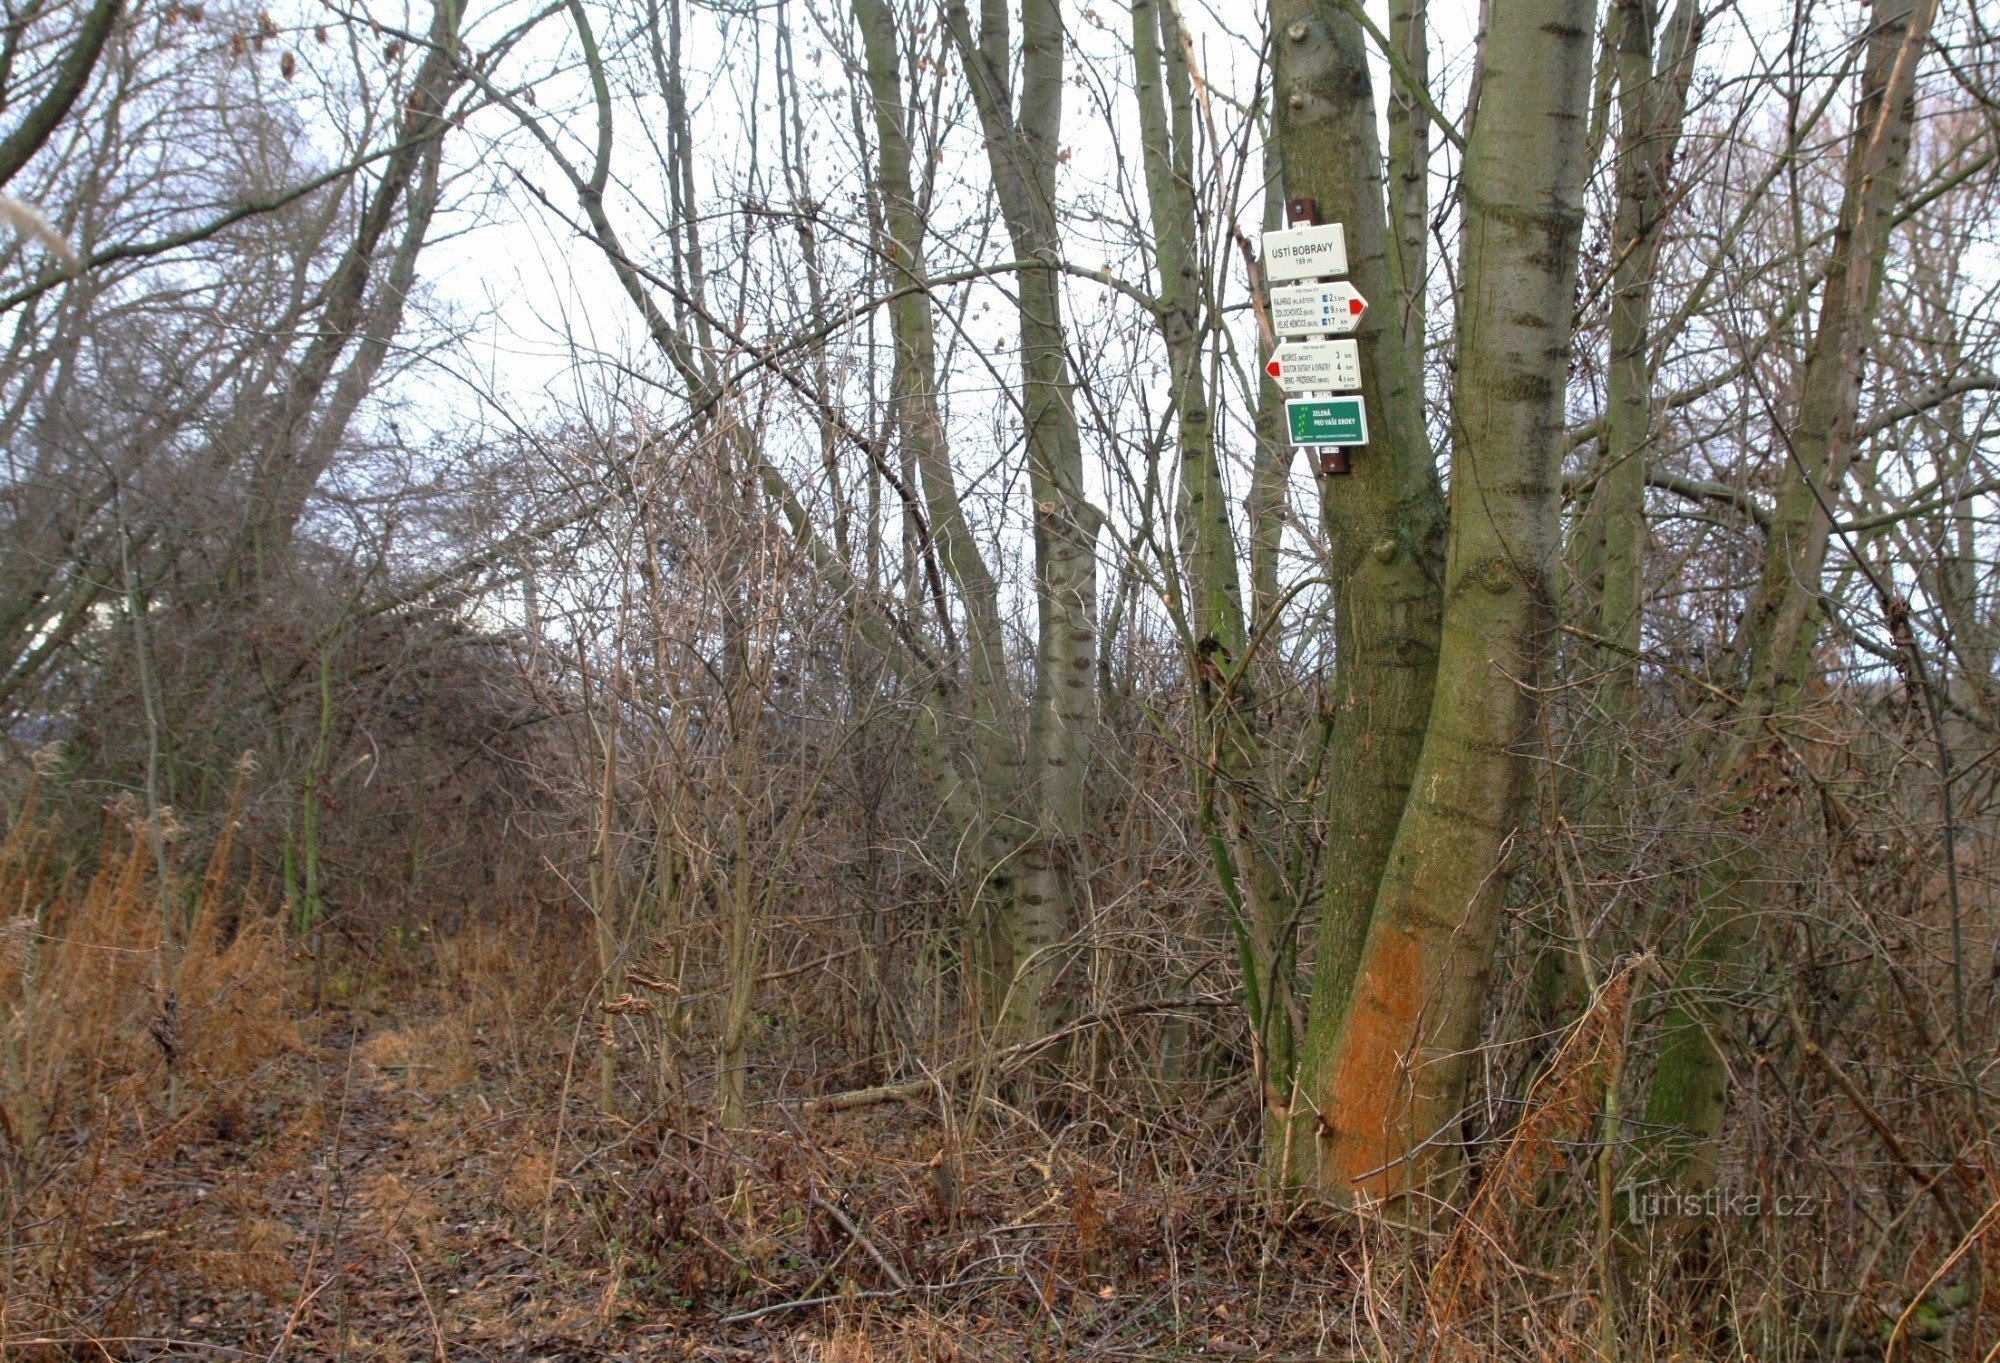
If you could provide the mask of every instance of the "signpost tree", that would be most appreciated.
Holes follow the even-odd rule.
[[[1367,309],[1366,298],[1350,283],[1328,277],[1347,273],[1348,260],[1344,225],[1315,223],[1316,204],[1302,199],[1292,204],[1293,227],[1264,233],[1262,246],[1266,281],[1270,282],[1270,313],[1273,330],[1282,338],[1345,336],[1356,332]],[[1368,434],[1364,397],[1310,397],[1289,399],[1285,406],[1290,444],[1318,449],[1320,474],[1349,474],[1347,447],[1367,444]],[[1288,395],[1361,388],[1359,349],[1357,341],[1287,339],[1270,360],[1269,371]]]
[[[1436,534],[1444,502],[1423,413],[1421,379],[1408,344],[1369,345],[1361,398],[1380,394],[1384,443],[1353,497],[1325,495],[1336,620],[1335,728],[1328,767],[1345,775],[1329,802],[1329,876],[1292,1124],[1279,1157],[1286,1173],[1348,1197],[1415,1191],[1454,1168],[1449,1127],[1456,1121],[1496,938],[1508,855],[1523,806],[1536,686],[1552,626],[1564,398],[1585,172],[1594,12],[1588,0],[1518,0],[1493,8],[1481,45],[1477,105],[1463,152],[1464,229],[1452,388],[1448,554]],[[1352,276],[1410,310],[1425,288],[1408,243],[1390,240],[1394,185],[1421,184],[1429,170],[1418,148],[1384,177],[1364,33],[1343,0],[1273,0],[1276,133],[1286,194],[1337,207]],[[1294,439],[1336,427],[1333,414],[1315,408],[1309,417],[1288,412]],[[1319,287],[1320,317],[1339,311],[1328,286]],[[1286,294],[1286,317],[1311,306]],[[1369,340],[1364,303],[1353,328]]]

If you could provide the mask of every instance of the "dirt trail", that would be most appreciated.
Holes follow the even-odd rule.
[[[236,1356],[266,1359],[425,1360],[547,1360],[698,1356],[661,1328],[615,1317],[616,1293],[550,1261],[524,1238],[507,1196],[524,1181],[519,1150],[491,1145],[517,1119],[475,1088],[444,1097],[410,1081],[428,1066],[397,1033],[351,1020],[326,1028],[323,1040],[266,1067],[250,1091],[204,1108],[149,1144],[148,1157],[116,1170],[115,1217],[94,1229],[88,1251],[97,1328],[79,1330],[72,1341],[97,1340],[113,1357]]]
[[[336,1360],[342,1363],[595,1363],[599,1360],[842,1360],[1121,1359],[1169,1356],[1193,1342],[1204,1352],[1278,1358],[1280,1337],[1324,1336],[1316,1284],[1343,1278],[1326,1245],[1287,1254],[1287,1280],[1267,1316],[1250,1307],[1265,1291],[1239,1271],[1260,1250],[1237,1201],[1181,1190],[1165,1201],[1080,1149],[1062,1156],[998,1144],[965,1153],[967,1167],[988,1172],[943,1202],[926,1114],[893,1109],[770,1132],[736,1150],[696,1120],[633,1126],[604,1117],[570,1084],[574,1027],[532,1030],[421,1011],[399,997],[392,1015],[333,1014],[305,1022],[309,1034],[224,1091],[190,1084],[185,1114],[109,1148],[74,1213],[73,1248],[59,1258],[67,1304],[39,1299],[32,1317],[0,1301],[0,1363],[18,1358]]]

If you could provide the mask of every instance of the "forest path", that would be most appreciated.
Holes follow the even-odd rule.
[[[597,1074],[583,1024],[546,1009],[531,1017],[477,989],[384,994],[375,1008],[305,1014],[290,1039],[226,1080],[189,1074],[177,1118],[160,1120],[158,1071],[136,1077],[151,1087],[86,1183],[63,1279],[68,1310],[38,1311],[34,1330],[0,1300],[0,1363],[19,1358],[329,1360],[350,1363],[608,1363],[612,1360],[767,1360],[812,1363],[1009,1359],[1128,1360],[1201,1353],[1278,1359],[1317,1357],[1330,1285],[1350,1283],[1336,1239],[1310,1234],[1288,1241],[1284,1282],[1267,1285],[1255,1275],[1271,1242],[1251,1203],[1189,1183],[1167,1196],[1097,1152],[1026,1145],[1025,1128],[995,1134],[962,1158],[983,1176],[961,1189],[955,1217],[936,1208],[929,1115],[896,1107],[763,1133],[737,1150],[698,1121],[633,1123],[603,1115],[586,1092]],[[815,1310],[853,1289],[854,1303]]]
[[[617,1313],[616,1283],[591,1281],[529,1242],[557,1188],[527,1112],[501,1107],[469,1063],[436,1060],[419,1024],[392,1028],[354,1015],[331,1015],[313,1040],[266,1065],[232,1095],[212,1099],[127,1150],[136,1159],[108,1162],[104,1187],[115,1215],[97,1226],[87,1253],[99,1289],[93,1324],[69,1341],[122,1358],[217,1357],[396,1363],[468,1359],[507,1363],[721,1355]],[[449,1088],[428,1081],[445,1069]]]

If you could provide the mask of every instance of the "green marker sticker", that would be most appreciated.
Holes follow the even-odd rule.
[[[1287,400],[1286,410],[1290,440],[1293,445],[1366,445],[1368,438],[1364,401],[1358,396],[1334,396]]]

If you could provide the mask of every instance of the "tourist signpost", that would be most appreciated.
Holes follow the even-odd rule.
[[[1363,399],[1358,341],[1334,339],[1357,331],[1368,302],[1351,284],[1335,278],[1348,272],[1343,225],[1317,223],[1317,206],[1312,200],[1294,199],[1287,203],[1288,228],[1264,233],[1262,247],[1265,280],[1270,286],[1270,325],[1280,339],[1266,370],[1289,397],[1286,403],[1287,432],[1292,445],[1316,448],[1321,474],[1350,473],[1347,448],[1368,443],[1367,418]]]
[[[1266,369],[1282,390],[1289,394],[1326,391],[1351,392],[1361,388],[1359,345],[1353,340],[1285,341],[1276,347]]]
[[[1345,275],[1348,271],[1343,225],[1335,223],[1297,227],[1266,234],[1264,238],[1264,262],[1267,283],[1275,284],[1307,279],[1331,278]]]
[[[1351,333],[1357,329],[1367,303],[1353,286],[1343,281],[1278,286],[1271,289],[1272,328],[1281,336],[1302,336]]]

